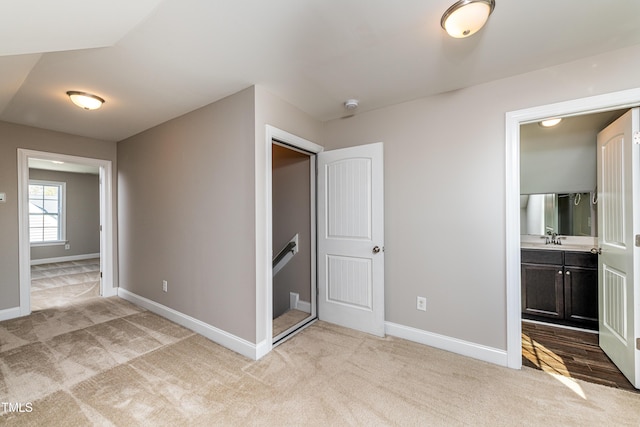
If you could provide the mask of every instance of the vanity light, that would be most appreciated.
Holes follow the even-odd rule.
[[[550,119],[544,120],[540,122],[539,121],[539,125],[546,128],[555,126],[559,124],[561,122],[562,118],[554,118]]]
[[[455,38],[464,38],[472,35],[481,29],[485,24],[495,7],[495,0],[459,0],[445,11],[441,19],[441,27],[446,30],[449,35]]]
[[[89,93],[77,91],[67,91],[66,93],[74,104],[81,108],[88,110],[92,110],[99,109],[105,101],[104,99],[98,96]]]

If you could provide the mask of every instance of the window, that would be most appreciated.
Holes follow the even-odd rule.
[[[57,243],[61,242],[65,240],[65,194],[66,187],[64,182],[40,181],[30,180],[29,185],[29,220],[30,242],[34,244]]]

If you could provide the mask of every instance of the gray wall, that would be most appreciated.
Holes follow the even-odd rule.
[[[17,176],[17,149],[22,148],[112,161],[114,170],[116,166],[116,142],[103,141],[3,122],[0,122],[0,192],[7,192],[7,203],[0,203],[0,267],[0,310],[19,306],[18,206],[17,199],[18,183]],[[112,190],[116,193],[115,173]],[[116,216],[116,206],[113,206],[113,215]],[[116,253],[117,241],[114,241],[114,251]]]
[[[561,124],[561,128],[544,135],[536,131],[537,124],[521,125],[521,194],[588,192],[594,190],[596,185],[596,146],[597,132],[578,128],[568,121]]]
[[[298,293],[302,301],[310,302],[311,278],[311,266],[310,181],[310,156],[273,144],[272,170],[273,242],[273,251],[274,257],[295,234],[299,234],[299,251],[289,262],[273,279],[273,317],[275,318],[289,309],[290,303],[290,292]]]
[[[254,199],[254,89],[250,88],[241,92],[153,128],[119,143],[118,147],[120,287],[252,342],[255,338],[256,317]],[[168,280],[168,293],[162,292],[162,280]]]
[[[640,64],[640,45],[566,64],[356,115],[351,118],[326,123],[323,145],[328,149],[381,141],[385,142],[385,316],[388,321],[500,349],[506,349],[505,204],[505,112],[637,87]],[[427,296],[427,312],[418,312],[415,308],[417,295]]]
[[[251,87],[229,97],[165,123],[118,143],[119,227],[119,283],[122,288],[190,316],[253,343],[266,339],[266,328],[263,321],[267,305],[264,278],[266,254],[263,249],[265,220],[264,177],[266,173],[266,123],[316,141],[320,140],[321,124],[291,105],[275,97],[260,87]],[[168,293],[162,292],[162,280],[168,280]]]
[[[87,254],[95,254],[100,252],[100,236],[99,232],[100,218],[99,185],[99,176],[92,174],[71,173],[34,169],[30,169],[30,179],[66,182],[66,238],[70,246],[70,250],[65,250],[64,245],[48,246],[31,246],[31,259],[35,260]]]
[[[268,299],[266,295],[267,285],[265,275],[267,268],[264,261],[271,258],[271,247],[267,247],[265,241],[267,204],[265,198],[266,193],[265,189],[266,183],[264,179],[270,171],[266,171],[266,159],[267,149],[271,149],[271,141],[266,142],[266,125],[270,125],[315,143],[320,144],[323,131],[323,124],[313,119],[308,115],[289,103],[275,96],[260,86],[255,86],[255,166],[256,186],[255,190],[256,202],[256,260],[257,274],[255,279],[256,293],[256,311],[257,321],[256,342],[260,343],[266,340],[271,341],[272,337],[267,331],[268,326],[265,322],[266,316],[266,308],[272,304],[272,299]]]

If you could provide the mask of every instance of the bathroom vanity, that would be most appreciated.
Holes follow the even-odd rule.
[[[573,250],[565,250],[560,246],[556,246],[551,249],[542,248],[538,249],[521,248],[521,283],[522,315],[523,319],[537,320],[589,329],[598,329],[598,262],[597,255],[587,251]]]

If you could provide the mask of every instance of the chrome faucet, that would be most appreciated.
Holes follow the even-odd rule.
[[[560,245],[561,245],[561,242],[560,237],[557,233],[549,231],[547,231],[547,235],[551,236],[550,238],[548,237],[545,238],[545,244]]]
[[[556,245],[561,245],[561,242],[560,237],[557,233],[553,232],[551,236],[551,238],[550,243]]]

